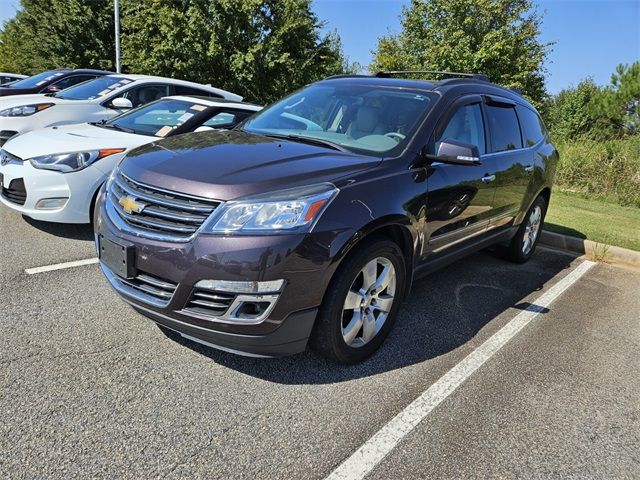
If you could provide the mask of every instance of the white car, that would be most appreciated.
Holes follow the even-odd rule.
[[[0,72],[0,85],[4,85],[14,81],[26,78],[28,77],[25,75],[10,73]]]
[[[232,127],[262,108],[256,105],[225,100],[173,96],[139,107],[113,119],[103,122],[52,127],[36,130],[16,137],[8,141],[0,151],[0,203],[36,220],[66,223],[86,223],[91,221],[93,206],[97,192],[115,166],[129,150],[165,137],[190,132]]]
[[[19,95],[0,97],[0,146],[13,136],[43,127],[107,120],[129,109],[170,95],[195,95],[241,101],[242,97],[226,91],[209,86],[175,79],[139,75],[115,74],[100,77],[71,87],[54,94]]]

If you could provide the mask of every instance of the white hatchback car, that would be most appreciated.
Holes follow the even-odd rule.
[[[0,151],[0,203],[36,220],[65,223],[87,223],[91,221],[93,205],[98,191],[114,167],[129,150],[168,136],[195,131],[231,128],[260,109],[260,106],[220,99],[210,99],[181,96],[175,96],[162,99],[139,107],[108,121],[44,128],[20,135],[8,141]]]
[[[0,145],[13,136],[43,127],[107,120],[137,106],[171,95],[195,95],[233,100],[238,102],[243,100],[241,96],[214,87],[176,79],[139,75],[115,74],[100,77],[74,86],[53,94],[20,95],[0,97]]]

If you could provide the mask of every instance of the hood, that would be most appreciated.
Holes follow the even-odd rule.
[[[67,100],[43,94],[32,94],[28,95],[17,95],[0,98],[0,110],[13,107],[41,103],[65,104],[70,105],[78,104],[79,105],[86,104],[89,100]]]
[[[75,124],[39,129],[17,136],[7,141],[2,148],[19,158],[26,159],[42,155],[87,150],[96,150],[110,148],[133,148],[153,141],[157,137],[139,135],[98,127],[88,124]]]
[[[381,162],[380,158],[340,152],[332,149],[290,141],[280,140],[238,131],[215,131],[211,132],[189,133],[161,140],[136,149],[129,153],[120,165],[121,171],[131,178],[150,185],[184,193],[227,201],[240,197],[322,182],[331,182],[373,167]]]

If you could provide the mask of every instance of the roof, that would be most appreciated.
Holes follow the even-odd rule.
[[[0,75],[3,76],[8,76],[17,78],[21,79],[23,78],[27,78],[27,76],[26,75],[18,74],[7,72],[0,72]]]
[[[261,106],[245,102],[239,102],[227,99],[198,96],[175,95],[173,96],[164,97],[163,99],[174,99],[189,102],[194,102],[211,107],[230,107],[254,111],[258,111],[262,109]]]
[[[387,76],[365,75],[337,75],[321,81],[322,83],[327,82],[337,82],[376,86],[383,86],[393,88],[404,88],[417,90],[447,92],[454,89],[463,90],[466,86],[468,90],[475,86],[482,93],[493,93],[497,95],[502,95],[517,101],[528,104],[519,92],[502,86],[480,78],[460,77],[449,78],[441,80],[431,80],[415,79]]]
[[[112,76],[122,77],[136,81],[159,81],[171,83],[177,85],[189,86],[192,87],[210,91],[215,94],[224,96],[226,98],[231,100],[240,102],[242,101],[242,97],[234,93],[208,85],[198,83],[184,80],[165,77],[138,74],[114,73],[110,75]]]

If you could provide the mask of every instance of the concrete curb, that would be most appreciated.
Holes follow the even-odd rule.
[[[567,250],[586,255],[596,260],[627,265],[635,268],[640,269],[640,252],[635,251],[619,247],[607,245],[589,240],[568,236],[543,230],[540,239],[540,244],[558,249]]]

